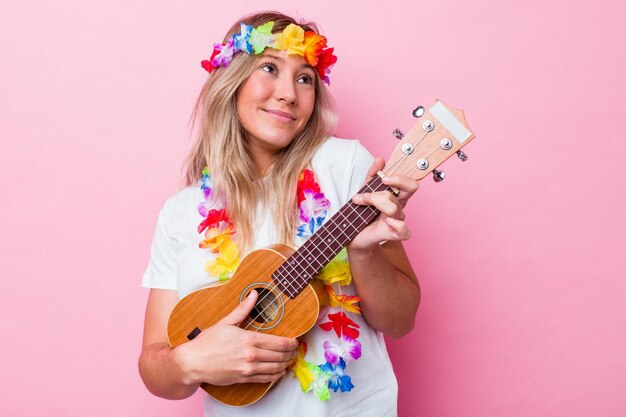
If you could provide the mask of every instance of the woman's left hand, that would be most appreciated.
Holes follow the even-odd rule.
[[[357,249],[368,249],[385,241],[398,241],[407,240],[410,236],[410,232],[406,223],[403,210],[409,199],[418,189],[418,182],[410,177],[399,175],[383,177],[383,183],[399,190],[397,197],[388,191],[358,194],[354,196],[352,200],[355,204],[364,205],[371,205],[377,208],[381,213],[380,217],[358,234],[349,246],[352,250]],[[383,158],[376,158],[369,170],[365,182],[370,181],[385,165]]]

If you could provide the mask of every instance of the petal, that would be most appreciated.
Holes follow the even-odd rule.
[[[253,48],[255,54],[259,54],[263,52],[265,48],[273,45],[273,40],[274,36],[271,32],[274,22],[267,22],[267,23],[256,28],[251,31],[249,41]]]
[[[344,312],[339,312],[332,314],[328,314],[329,322],[322,323],[318,326],[323,329],[321,330],[327,331],[334,330],[338,337],[344,335],[354,339],[358,338],[360,332],[357,330],[360,326],[349,318]]]
[[[326,289],[329,295],[329,301],[331,306],[344,308],[345,310],[359,314],[361,314],[361,310],[359,306],[355,305],[361,300],[358,296],[342,295],[337,295],[331,285],[326,285]]]
[[[304,35],[304,58],[310,65],[314,67],[318,64],[319,56],[322,49],[326,47],[326,38],[316,33],[311,31],[307,31]]]
[[[351,278],[352,280],[350,267],[348,262],[342,258],[343,249],[332,261],[321,270],[317,277],[319,279],[323,281],[327,284],[337,283],[342,286],[351,284]]]
[[[296,360],[296,362],[291,369],[294,375],[299,381],[303,392],[307,392],[311,390],[311,383],[316,379],[308,364],[303,357],[299,355]]]
[[[325,48],[320,52],[319,59],[318,63],[316,67],[321,78],[327,78],[327,76],[330,72],[330,68],[336,63],[337,57],[333,53],[335,48]]]
[[[312,388],[315,395],[320,401],[325,401],[330,399],[330,393],[328,389],[328,383],[330,376],[328,373],[324,372],[317,366],[312,366],[311,369],[315,376],[315,379],[312,384]]]

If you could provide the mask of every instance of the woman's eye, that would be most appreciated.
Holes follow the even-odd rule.
[[[313,76],[309,75],[302,75],[304,76],[300,77],[298,81],[301,83],[306,84],[312,84],[314,80]]]
[[[270,63],[266,63],[261,66],[261,68],[262,70],[269,73],[273,73],[276,72],[276,68],[274,64]]]

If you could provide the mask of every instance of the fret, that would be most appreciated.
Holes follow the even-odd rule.
[[[317,231],[290,257],[272,275],[276,285],[291,298],[295,298],[300,291],[314,278],[318,275],[321,270],[328,263],[368,225],[381,213],[372,206],[360,206],[349,201]],[[384,190],[391,191],[391,188],[383,184],[380,177],[376,176],[362,187],[359,193],[380,191]]]
[[[312,242],[317,248],[324,252],[323,254],[324,258],[328,262],[332,259],[332,255],[328,255],[326,252],[330,251],[330,253],[339,252],[343,247],[341,243],[336,236],[331,233],[327,230],[322,230],[318,232],[319,234],[319,239]]]
[[[308,248],[307,246],[307,251],[305,252],[309,252],[305,255],[304,253],[302,254],[304,258],[303,260],[310,265],[311,265],[314,261],[320,269],[324,267],[326,263],[324,263],[318,259],[318,255],[316,251],[315,252],[310,249],[316,249],[314,248]]]
[[[352,222],[351,218],[353,214],[353,212],[350,212],[346,213],[341,213],[341,215],[337,216],[338,218],[333,222],[336,227],[339,231],[345,235],[346,235],[346,231],[350,232],[350,229],[347,228],[347,226],[352,226]],[[357,230],[353,230],[352,233],[353,233]]]
[[[291,285],[293,284],[289,276],[285,274],[281,271],[278,270],[274,273],[279,277],[276,280],[276,276],[273,276],[276,286],[278,286],[281,291],[288,294],[292,298],[298,294],[301,288]]]

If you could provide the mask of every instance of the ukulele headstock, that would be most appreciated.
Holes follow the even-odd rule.
[[[401,174],[419,180],[433,171],[436,183],[444,179],[445,175],[442,171],[435,170],[438,166],[455,153],[464,162],[468,157],[460,150],[475,137],[467,125],[463,111],[446,106],[441,101],[437,100],[427,111],[421,105],[414,110],[413,114],[418,120],[410,130],[404,135],[397,128],[392,134],[401,141],[394,150],[383,171],[386,175]]]

